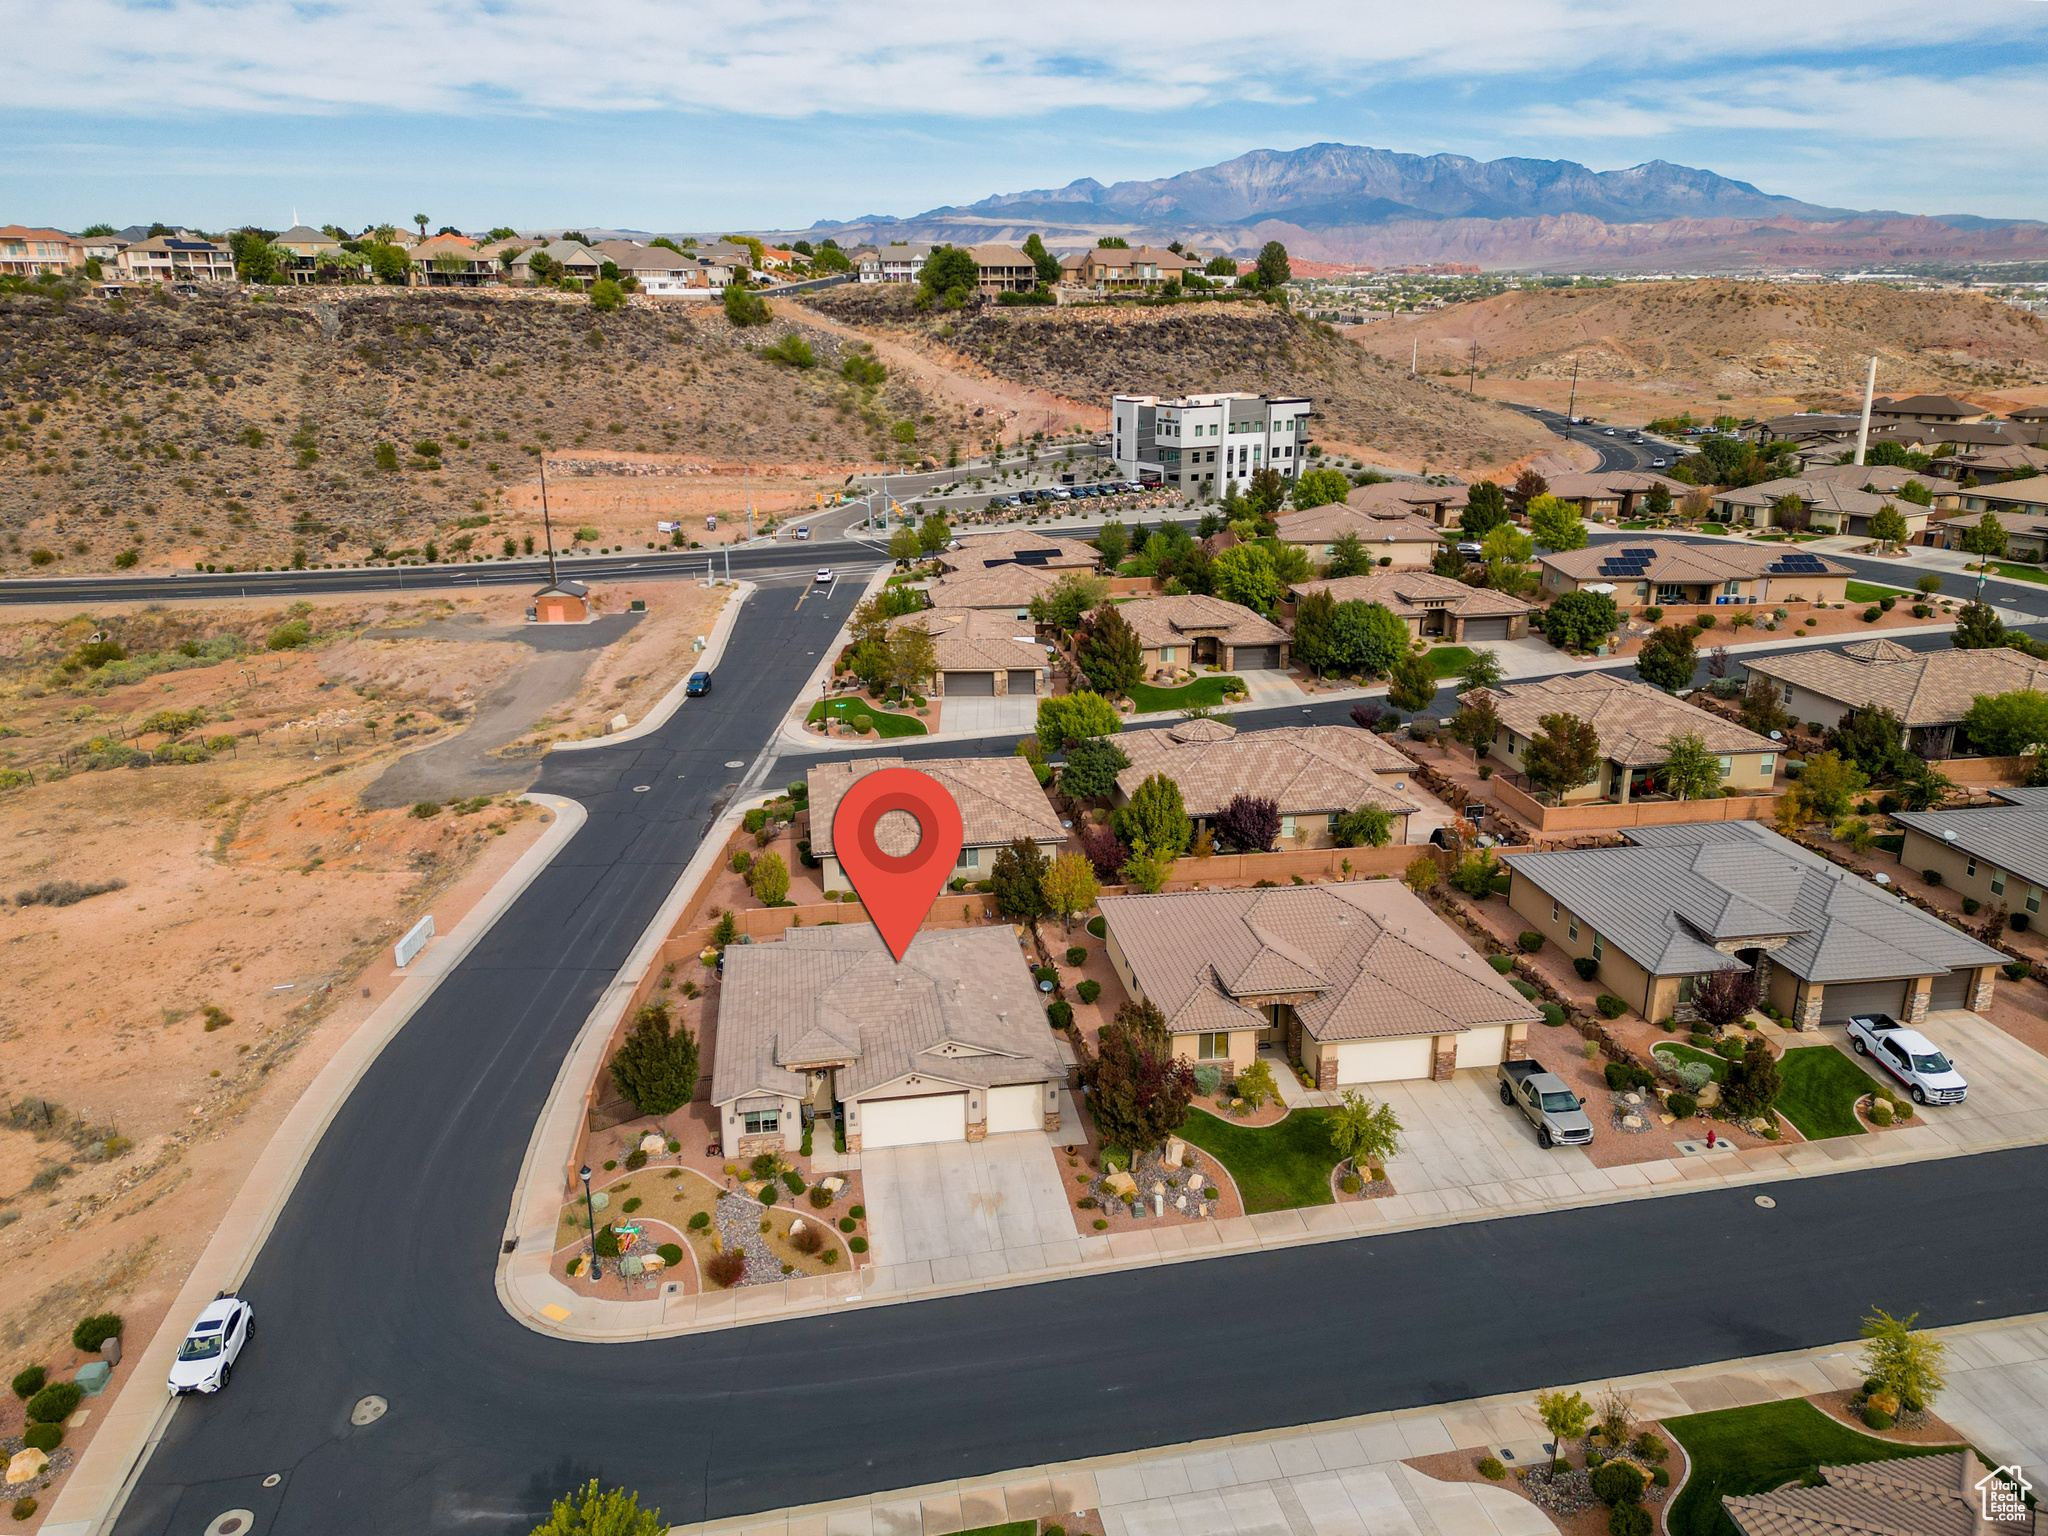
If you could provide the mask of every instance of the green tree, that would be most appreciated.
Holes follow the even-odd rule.
[[[1028,610],[1033,619],[1065,633],[1073,632],[1080,624],[1084,615],[1108,604],[1110,589],[1108,579],[1091,573],[1070,572],[1059,577],[1052,588],[1039,593],[1031,599]]]
[[[1089,738],[1113,736],[1121,730],[1121,718],[1115,709],[1098,694],[1082,691],[1061,696],[1047,696],[1040,700],[1037,713],[1036,736],[1042,752],[1049,755],[1062,751],[1069,743]]]
[[[1504,674],[1498,654],[1493,650],[1483,647],[1474,647],[1460,672],[1460,692],[1495,688],[1501,681]]]
[[[1270,554],[1258,544],[1239,544],[1223,551],[1211,564],[1211,576],[1216,595],[1263,614],[1271,610],[1279,597],[1280,583]]]
[[[1281,242],[1274,240],[1265,243],[1257,259],[1255,267],[1259,288],[1269,290],[1281,288],[1291,280],[1291,267],[1286,249]]]
[[[1374,558],[1365,548],[1357,533],[1347,529],[1332,542],[1327,574],[1332,580],[1368,574],[1375,566]]]
[[[1961,541],[1963,550],[1983,560],[1994,560],[2004,555],[2008,544],[2007,531],[1996,515],[1988,512],[1975,524],[1965,529]]]
[[[1674,624],[1657,627],[1645,642],[1635,662],[1635,670],[1643,681],[1670,693],[1689,685],[1696,669],[1697,659],[1695,647],[1687,630]]]
[[[1154,853],[1141,841],[1129,850],[1128,856],[1118,873],[1125,883],[1135,887],[1143,893],[1154,894],[1160,892],[1171,875],[1173,860]]]
[[[1596,728],[1589,722],[1569,713],[1561,712],[1539,717],[1539,734],[1530,740],[1523,752],[1524,769],[1530,780],[1559,800],[1594,779],[1601,761],[1601,745]]]
[[[1672,506],[1672,493],[1667,485],[1660,481],[1653,485],[1647,496],[1645,507],[1646,515],[1653,519],[1663,519],[1671,516]]]
[[[1144,677],[1144,656],[1138,635],[1115,605],[1105,604],[1091,615],[1077,636],[1078,663],[1093,689],[1107,698],[1125,697]]]
[[[1533,499],[1529,504],[1527,511],[1531,533],[1536,544],[1555,552],[1571,551],[1587,547],[1587,533],[1576,504],[1546,493]]]
[[[1249,481],[1245,495],[1247,503],[1254,515],[1261,520],[1270,519],[1278,510],[1286,497],[1287,483],[1275,468],[1265,467],[1255,471]]]
[[[591,288],[589,298],[592,308],[600,312],[614,311],[624,304],[624,293],[617,281],[609,278],[600,278]]]
[[[1922,482],[1915,480],[1902,484],[1896,493],[1899,499],[1921,507],[1931,507],[1933,499],[1933,494],[1930,488]],[[2016,473],[2008,476],[2007,479],[2015,479],[2036,473],[2031,466],[2027,466],[2024,473]]]
[[[1500,734],[1500,722],[1493,698],[1488,692],[1472,692],[1447,727],[1450,736],[1472,751],[1476,767]]]
[[[1908,526],[1904,518],[1891,503],[1887,502],[1869,521],[1869,531],[1888,551],[1904,541],[1909,535]]]
[[[1211,277],[1226,276],[1235,277],[1238,272],[1238,265],[1235,259],[1226,255],[1219,255],[1210,259],[1203,268],[1205,274]]]
[[[1800,794],[1811,814],[1832,824],[1846,815],[1852,802],[1868,785],[1868,778],[1854,764],[1846,762],[1833,750],[1821,753],[1809,760],[1799,781]]]
[[[1390,1103],[1369,1101],[1354,1090],[1345,1090],[1340,1106],[1325,1112],[1332,1146],[1341,1158],[1351,1161],[1356,1169],[1382,1165],[1398,1153],[1402,1128],[1397,1114]]]
[[[1336,846],[1347,847],[1369,846],[1382,847],[1390,843],[1393,827],[1393,817],[1382,807],[1368,803],[1341,814],[1331,833]]]
[[[417,213],[411,217],[418,227],[420,238],[425,240],[426,228],[430,217],[422,213]]]
[[[1996,695],[1977,695],[1961,723],[1970,746],[1986,756],[2004,757],[2037,755],[2048,749],[2048,694],[2027,688]]]
[[[661,1519],[659,1510],[641,1510],[635,1493],[620,1489],[601,1492],[595,1477],[582,1488],[555,1502],[550,1517],[531,1532],[531,1536],[664,1536],[669,1524]]]
[[[1122,562],[1129,547],[1128,531],[1120,520],[1112,519],[1104,524],[1098,531],[1095,544],[1105,571],[1114,571]]]
[[[1512,520],[1502,488],[1496,482],[1483,480],[1473,483],[1468,489],[1466,506],[1460,511],[1459,528],[1470,540],[1482,540],[1495,528]]]
[[[790,875],[787,865],[780,855],[771,851],[754,858],[747,872],[747,882],[754,895],[767,906],[777,906],[786,900],[790,886]]]
[[[1767,1114],[1782,1090],[1782,1083],[1775,1057],[1768,1042],[1754,1035],[1749,1040],[1743,1056],[1730,1064],[1723,1087],[1722,1100],[1737,1116],[1753,1118]]]
[[[1338,604],[1331,622],[1332,665],[1347,672],[1360,672],[1373,677],[1384,675],[1409,651],[1410,636],[1406,623],[1383,604],[1353,599]]]
[[[745,328],[767,324],[773,316],[769,304],[751,289],[742,275],[735,274],[725,287],[723,293],[723,305],[728,321],[737,328]]]
[[[1026,237],[1021,250],[1033,260],[1038,284],[1049,287],[1057,284],[1061,275],[1060,261],[1047,250],[1039,234],[1035,231]]]
[[[1543,616],[1543,632],[1552,643],[1564,649],[1587,650],[1601,644],[1620,624],[1619,612],[1612,595],[1581,590],[1563,594],[1552,601]]]
[[[935,556],[945,550],[952,538],[952,532],[946,519],[942,514],[934,513],[925,517],[918,531],[920,550],[925,556]]]
[[[676,1112],[692,1101],[699,1068],[699,1046],[688,1028],[673,1028],[668,1005],[653,1001],[638,1009],[631,1029],[608,1066],[618,1093],[644,1115],[663,1116]]]
[[[907,564],[922,555],[922,543],[915,528],[905,523],[892,532],[888,547],[890,557],[900,564]]]
[[[1864,1375],[1898,1398],[1902,1407],[1917,1411],[1929,1408],[1946,1386],[1944,1367],[1947,1346],[1927,1331],[1914,1329],[1918,1313],[1899,1319],[1874,1306],[1871,1314],[1862,1320],[1861,1335],[1864,1339]]]
[[[1528,582],[1526,564],[1533,554],[1533,541],[1511,523],[1502,523],[1488,533],[1482,543],[1482,559],[1486,573],[1486,585],[1490,588],[1511,594],[1519,593]]]
[[[1099,895],[1099,885],[1089,861],[1079,853],[1063,853],[1053,859],[1041,880],[1041,894],[1046,909],[1061,918],[1064,931],[1070,931],[1073,915],[1094,905]]]
[[[1042,885],[1049,866],[1048,858],[1034,841],[1019,837],[999,850],[992,865],[990,877],[999,912],[1008,919],[1028,921],[1041,915],[1047,910]]]
[[[1090,738],[1078,741],[1067,750],[1059,778],[1059,786],[1062,793],[1075,800],[1108,799],[1113,795],[1119,774],[1131,766],[1128,756],[1111,738]]]
[[[1413,713],[1429,708],[1439,686],[1432,669],[1424,657],[1412,651],[1406,651],[1391,666],[1388,700],[1394,707]]]
[[[1757,735],[1768,736],[1773,732],[1785,733],[1791,730],[1793,722],[1779,702],[1779,686],[1760,674],[1752,674],[1741,700],[1740,708],[1743,724]]]
[[[1339,470],[1328,468],[1310,469],[1298,477],[1293,490],[1292,501],[1295,508],[1299,510],[1346,501],[1352,488],[1349,478]]]
[[[1271,539],[1262,539],[1259,546],[1266,549],[1273,562],[1276,576],[1283,591],[1297,583],[1311,579],[1315,573],[1306,551],[1300,546]]]
[[[410,266],[406,253],[402,248],[389,244],[377,244],[366,248],[364,253],[375,277],[383,284],[391,286],[403,286],[407,282]]]
[[[979,292],[980,270],[978,262],[970,251],[952,246],[941,246],[931,252],[921,270],[920,281],[925,293],[956,308],[971,299]]]
[[[1184,1124],[1195,1090],[1193,1067],[1174,1056],[1171,1046],[1119,1019],[1101,1030],[1098,1053],[1087,1069],[1090,1112],[1105,1147],[1120,1147],[1134,1157],[1159,1145]]]
[[[1903,720],[1895,713],[1881,706],[1867,706],[1850,710],[1827,735],[1827,744],[1849,762],[1854,763],[1872,782],[1893,782],[1902,774],[1908,754],[1904,745],[1906,732]]]
[[[1097,249],[1129,249],[1128,240],[1120,236],[1106,236],[1098,237]]]
[[[1577,1391],[1544,1391],[1536,1394],[1535,1403],[1539,1416],[1561,1453],[1565,1443],[1575,1441],[1584,1436],[1594,1417],[1594,1410]]]
[[[1327,589],[1321,589],[1301,595],[1296,604],[1292,650],[1294,659],[1321,676],[1332,663],[1335,656],[1333,631],[1337,602]]]
[[[1989,605],[1973,602],[1958,610],[1951,642],[1955,649],[1988,649],[2005,647],[2009,642],[2003,622]]]
[[[1163,773],[1148,774],[1128,803],[1112,816],[1116,832],[1135,851],[1141,843],[1161,859],[1171,863],[1190,847],[1192,830],[1178,783]]]
[[[1666,760],[1662,772],[1665,788],[1681,800],[1699,800],[1718,796],[1722,780],[1719,755],[1709,749],[1703,736],[1696,731],[1673,735],[1665,744]]]
[[[936,641],[923,621],[910,621],[891,626],[888,643],[888,669],[890,680],[908,693],[922,693],[937,670]]]

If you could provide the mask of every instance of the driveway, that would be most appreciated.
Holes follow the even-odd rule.
[[[1405,1194],[1448,1193],[1451,1200],[1477,1186],[1498,1187],[1510,1203],[1534,1196],[1533,1185],[1547,1198],[1571,1198],[1580,1193],[1601,1193],[1610,1187],[1584,1150],[1573,1148],[1540,1149],[1524,1117],[1499,1101],[1496,1076],[1491,1068],[1460,1070],[1448,1081],[1423,1080],[1375,1085],[1369,1092],[1393,1105],[1402,1125],[1401,1151],[1387,1164],[1396,1189]]]
[[[885,1149],[860,1154],[864,1196],[877,1272],[870,1294],[963,1283],[1079,1262],[1079,1241],[1051,1138],[1044,1131],[996,1135],[980,1141]]]
[[[945,697],[941,702],[939,731],[944,733],[995,734],[1008,732],[1027,733],[1036,728],[1038,699],[1031,694],[976,697]]]
[[[2037,1134],[2048,1118],[2048,1059],[1976,1014],[1961,1010],[1932,1011],[1918,1027],[1962,1072],[1970,1087],[1964,1104],[1918,1108],[1913,1120],[1965,1149]],[[1845,1026],[1828,1026],[1822,1032],[1873,1078],[1903,1093],[1903,1087],[1868,1058],[1856,1056],[1848,1044]],[[1894,1130],[1887,1135],[1911,1134]]]

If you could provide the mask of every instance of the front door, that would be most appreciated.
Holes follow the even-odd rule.
[[[1258,1031],[1257,1044],[1261,1050],[1276,1045],[1281,1039],[1282,1014],[1287,1005],[1277,1004],[1261,1005],[1261,1013],[1264,1021]]]

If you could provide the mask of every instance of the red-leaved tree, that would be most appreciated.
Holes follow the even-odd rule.
[[[1121,1147],[1134,1155],[1160,1144],[1184,1123],[1196,1088],[1192,1065],[1173,1056],[1171,1044],[1156,1033],[1119,1019],[1101,1030],[1098,1052],[1089,1071],[1089,1106],[1104,1146]]]
[[[1270,852],[1280,832],[1281,819],[1277,801],[1273,798],[1252,796],[1241,793],[1234,796],[1216,817],[1214,829],[1217,837],[1236,850],[1244,852]]]

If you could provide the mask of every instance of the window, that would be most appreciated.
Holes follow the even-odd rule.
[[[1292,815],[1284,815],[1281,819],[1281,828],[1280,835],[1284,838],[1292,838],[1296,835],[1297,819]]]
[[[1551,921],[1556,922],[1560,914],[1560,905],[1554,897],[1551,904]]]
[[[1159,647],[1159,658],[1162,663],[1172,663],[1176,658],[1176,647],[1169,645]]]
[[[1332,812],[1327,815],[1327,821],[1329,829],[1334,833],[1340,820],[1340,813]]]
[[[980,848],[970,847],[963,849],[958,867],[971,869],[979,867]]]
[[[773,1133],[779,1128],[779,1110],[769,1109],[767,1110],[747,1110],[742,1113],[744,1134],[751,1135]]]
[[[1975,876],[1977,872],[1977,861],[1976,856],[1970,855],[1967,860],[1965,872],[1967,876]]]
[[[1230,1056],[1229,1042],[1230,1038],[1228,1032],[1215,1032],[1197,1034],[1197,1059],[1206,1061],[1215,1060],[1228,1060]]]
[[[1601,936],[1596,932],[1592,937],[1591,957],[1597,962],[1603,958],[1604,945]]]
[[[2025,903],[2025,909],[2031,914],[2038,914],[2041,909],[2042,893],[2038,887],[2030,887]]]
[[[2006,884],[2005,872],[2001,869],[1994,869],[1991,880],[1990,887],[1992,895],[2000,895],[2004,893]]]
[[[1579,939],[1579,927],[1575,914],[1570,920],[1568,931],[1568,937],[1570,941],[1575,942]]]
[[[1782,704],[1788,707],[1793,703],[1794,693],[1793,685],[1786,683],[1783,687]]]
[[[1732,596],[1738,595],[1740,590],[1739,580],[1731,579],[1725,582],[1723,590],[1725,595]]]
[[[1677,1002],[1681,1005],[1688,1005],[1693,1001],[1699,978],[1694,976],[1685,976],[1680,979],[1677,994]]]
[[[1732,756],[1722,756],[1718,760],[1720,774],[1725,778],[1731,773],[1733,764]]]

